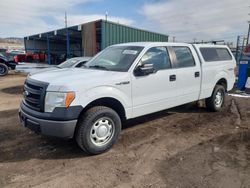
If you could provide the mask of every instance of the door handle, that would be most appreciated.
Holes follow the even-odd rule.
[[[200,72],[195,72],[195,77],[199,77],[200,76]]]
[[[176,81],[176,75],[170,75],[169,77],[169,81]]]

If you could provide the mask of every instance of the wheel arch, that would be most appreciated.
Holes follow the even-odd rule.
[[[226,78],[220,78],[216,83],[216,85],[222,85],[225,89],[226,92],[227,90],[228,84]]]
[[[81,113],[80,113],[79,117],[83,115],[87,110],[95,106],[103,106],[108,107],[112,109],[117,112],[120,117],[122,121],[126,120],[126,112],[124,107],[120,101],[112,97],[103,97],[94,100],[85,106]]]

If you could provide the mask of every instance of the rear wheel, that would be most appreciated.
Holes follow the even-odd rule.
[[[216,85],[213,92],[211,97],[206,99],[206,107],[210,110],[216,112],[221,111],[223,107],[225,100],[225,94],[226,94],[224,86],[220,85]]]
[[[4,76],[8,74],[8,69],[7,65],[6,65],[2,63],[0,63],[0,76]]]
[[[76,140],[81,149],[82,149],[89,154],[99,154],[104,152],[110,149],[117,140],[121,129],[121,121],[119,115],[112,109],[107,107],[101,106],[97,106],[92,108],[85,112],[78,122],[78,126],[76,134]]]

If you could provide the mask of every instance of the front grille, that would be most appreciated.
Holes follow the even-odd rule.
[[[44,110],[44,103],[46,91],[48,84],[49,83],[37,81],[29,78],[28,80],[27,78],[24,84],[24,89],[23,93],[24,99],[24,104],[34,110],[43,112]]]

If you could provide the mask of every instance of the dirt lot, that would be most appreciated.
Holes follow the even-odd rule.
[[[10,75],[0,79],[0,187],[128,187],[223,187],[227,188],[250,187],[250,99],[232,98],[228,96],[226,108],[220,113],[210,113],[204,108],[191,104],[144,117],[127,122],[117,144],[107,153],[96,156],[87,156],[79,149],[72,140],[67,141],[53,138],[48,138],[36,135],[20,126],[17,114],[22,91],[21,86],[26,77],[22,75]]]

